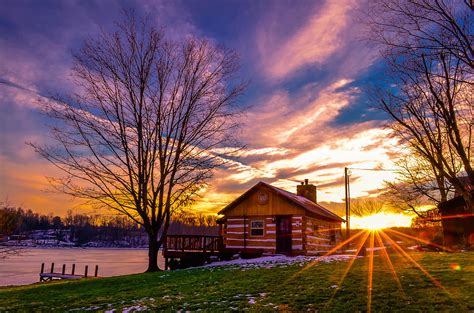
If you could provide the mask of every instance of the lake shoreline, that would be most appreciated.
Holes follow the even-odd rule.
[[[0,259],[0,286],[17,286],[30,285],[38,282],[41,264],[45,263],[45,271],[49,271],[51,263],[55,263],[57,270],[55,271],[60,271],[63,264],[66,264],[66,274],[71,271],[72,264],[76,264],[76,273],[80,275],[84,272],[86,264],[90,269],[99,265],[99,277],[109,277],[141,273],[145,272],[148,264],[148,249],[144,248],[88,247],[23,247],[18,247],[19,253]],[[158,264],[160,268],[164,268],[164,260],[160,252],[159,257]]]
[[[0,246],[18,248],[18,250],[33,248],[36,249],[96,249],[113,250],[117,249],[122,250],[148,250],[148,247],[118,247],[120,246],[115,247],[103,246],[105,247],[83,246],[65,246],[57,245],[59,246],[41,245],[34,246],[18,245],[6,245],[0,244]],[[161,247],[159,251],[163,251]],[[1,257],[0,260],[2,260]]]

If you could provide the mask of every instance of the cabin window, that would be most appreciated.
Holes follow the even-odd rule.
[[[264,221],[262,220],[252,220],[250,226],[250,232],[251,236],[263,236],[264,234]]]

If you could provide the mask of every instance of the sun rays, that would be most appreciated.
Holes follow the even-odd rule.
[[[378,244],[382,249],[380,250],[386,264],[389,268],[394,279],[395,280],[400,291],[404,294],[404,291],[402,286],[395,269],[384,244],[379,232],[378,231],[374,233]]]
[[[340,280],[339,281],[338,286],[334,291],[330,299],[326,304],[326,307],[329,307],[337,293],[340,289],[355,260],[357,259],[354,257],[349,261],[343,274]],[[364,234],[364,236],[357,246],[355,256],[359,255],[366,241],[370,234],[370,232],[368,231],[364,231],[360,232],[360,234]]]
[[[368,294],[367,311],[370,312],[371,310],[372,295],[373,283],[373,274],[374,254],[374,236],[375,230],[370,231],[369,248],[369,256],[368,265],[369,263],[368,270],[368,279],[367,294]]]
[[[290,281],[301,275],[310,268],[320,262],[324,256],[328,256],[334,254],[345,254],[349,252],[355,256],[346,265],[331,296],[326,303],[325,307],[330,308],[338,292],[343,292],[343,286],[347,277],[356,261],[357,256],[366,255],[367,273],[367,311],[371,313],[374,288],[374,283],[377,279],[374,269],[375,264],[381,264],[393,278],[393,282],[404,298],[406,298],[406,294],[404,290],[403,285],[397,272],[401,268],[394,264],[392,254],[397,255],[404,264],[414,267],[435,286],[439,288],[449,296],[450,294],[437,278],[431,274],[404,249],[400,244],[400,239],[414,241],[435,247],[443,251],[451,251],[451,249],[405,233],[389,228],[378,227],[379,224],[377,218],[373,218],[374,224],[370,224],[367,228],[356,232],[353,235],[302,268],[287,280]]]
[[[334,247],[325,253],[324,254],[323,256],[328,256],[335,253],[343,247],[347,245],[364,233],[361,231],[352,236]],[[290,281],[294,279],[308,269],[313,266],[317,264],[321,259],[322,258],[316,258],[315,260],[310,262],[299,271],[293,275],[287,280]]]
[[[403,233],[393,229],[386,229],[386,231],[394,234],[417,241],[436,247],[444,251],[447,251],[452,252],[453,250],[449,248],[423,239]]]

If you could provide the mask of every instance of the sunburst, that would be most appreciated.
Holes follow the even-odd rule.
[[[443,286],[439,280],[432,275],[397,243],[391,236],[401,237],[407,239],[413,240],[434,246],[445,251],[452,251],[448,248],[428,241],[393,229],[381,227],[384,223],[380,223],[380,217],[375,217],[371,219],[367,219],[366,229],[360,230],[347,239],[340,243],[320,257],[309,263],[299,271],[290,277],[288,280],[292,280],[306,271],[306,270],[320,262],[322,257],[332,255],[357,241],[354,258],[349,261],[341,277],[337,286],[332,295],[326,304],[326,308],[330,307],[336,295],[341,289],[348,274],[352,268],[357,256],[361,254],[362,249],[367,249],[367,311],[371,313],[372,305],[373,282],[376,277],[374,277],[374,256],[377,250],[383,261],[390,271],[394,281],[404,298],[406,297],[403,287],[389,253],[387,251],[390,247],[400,257],[407,262],[413,265],[435,285],[449,295],[448,290]]]

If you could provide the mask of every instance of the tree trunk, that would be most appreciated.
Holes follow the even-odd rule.
[[[155,272],[160,271],[159,267],[158,266],[158,257],[159,247],[158,243],[156,239],[156,235],[152,234],[151,236],[149,233],[149,237],[148,260],[148,267],[146,271],[147,272]]]

